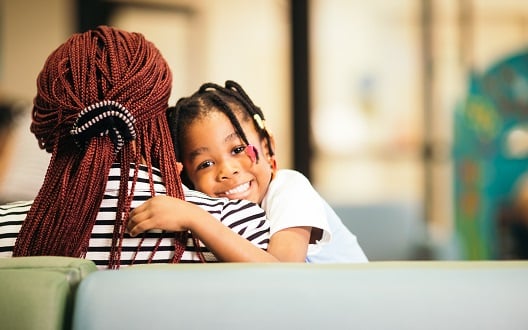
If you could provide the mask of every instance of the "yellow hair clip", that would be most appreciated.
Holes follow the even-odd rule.
[[[253,117],[259,128],[263,130],[265,129],[265,122],[259,114],[254,114],[254,116]]]

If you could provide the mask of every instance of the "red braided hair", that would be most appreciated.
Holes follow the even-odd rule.
[[[117,162],[121,164],[121,186],[109,267],[118,269],[120,262],[120,250],[132,199],[127,190],[130,164],[146,163],[152,175],[152,165],[160,169],[169,196],[184,198],[181,182],[179,178],[170,133],[165,114],[171,89],[172,77],[169,67],[156,47],[139,33],[131,33],[104,25],[84,33],[75,34],[49,56],[37,80],[37,93],[34,102],[31,131],[36,137],[41,148],[52,154],[49,166],[42,186],[23,224],[14,248],[14,256],[45,255],[58,255],[78,257],[86,257],[89,240],[104,193],[111,164]],[[114,143],[109,136],[91,138],[82,149],[75,142],[70,132],[83,109],[104,100],[114,101],[126,108],[135,120],[135,147],[126,142],[116,155]],[[187,236],[175,242],[176,262],[181,256]],[[155,193],[151,175],[151,191]],[[137,171],[133,180],[137,180]]]

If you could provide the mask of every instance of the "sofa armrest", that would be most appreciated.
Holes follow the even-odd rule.
[[[0,328],[5,329],[42,329],[59,330],[71,328],[71,316],[73,309],[74,293],[80,281],[87,275],[97,269],[92,261],[81,259],[62,257],[43,257],[21,257],[0,259]]]

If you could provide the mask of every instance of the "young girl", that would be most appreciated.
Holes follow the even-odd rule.
[[[270,240],[267,251],[282,261],[337,262],[367,262],[366,257],[353,234],[346,228],[333,210],[314,189],[306,177],[297,171],[284,169],[278,170],[274,154],[275,140],[266,127],[263,113],[236,82],[227,81],[225,87],[210,83],[202,85],[199,90],[189,97],[180,99],[174,107],[169,109],[168,116],[177,159],[183,162],[182,181],[191,188],[201,191],[211,196],[250,200],[261,205],[265,210],[270,221]]]

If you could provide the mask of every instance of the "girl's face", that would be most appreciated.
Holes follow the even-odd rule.
[[[245,199],[260,204],[267,190],[273,174],[270,162],[266,143],[261,140],[251,121],[244,121],[238,118],[249,142],[257,149],[259,157],[258,162],[253,162],[246,152],[246,146],[237,133],[226,115],[218,111],[213,111],[205,117],[196,120],[186,128],[183,144],[183,165],[186,172],[195,189],[214,197],[226,197],[230,199]]]

